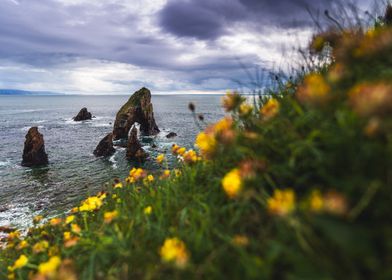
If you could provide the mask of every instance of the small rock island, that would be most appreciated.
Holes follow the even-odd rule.
[[[85,107],[81,109],[77,115],[72,119],[75,121],[79,121],[90,120],[92,119],[92,115],[89,111],[88,113],[87,107],[86,109]]]
[[[128,134],[132,126],[136,123],[140,123],[140,131],[142,135],[157,135],[160,131],[154,119],[153,106],[151,102],[151,91],[144,87],[133,94],[130,98],[127,103],[122,106],[118,113],[117,113],[113,131],[113,140],[126,139],[128,138]]]
[[[31,167],[44,165],[48,164],[48,157],[46,153],[43,135],[39,132],[37,127],[31,127],[26,135],[26,139],[24,145],[23,155],[22,166]]]
[[[100,142],[94,151],[94,155],[99,156],[111,156],[116,151],[113,147],[113,141],[120,140],[126,140],[127,158],[131,160],[141,160],[147,157],[147,155],[143,149],[138,139],[137,129],[135,125],[136,123],[140,124],[140,134],[147,136],[159,134],[160,131],[154,119],[153,106],[151,102],[151,92],[147,88],[143,87],[132,95],[129,99],[120,109],[116,115],[113,132],[105,136]]]

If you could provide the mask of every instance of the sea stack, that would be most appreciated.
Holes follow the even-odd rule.
[[[127,144],[127,151],[126,155],[129,160],[132,160],[143,161],[147,156],[146,152],[143,149],[138,139],[137,131],[137,127],[133,126],[130,133]]]
[[[31,127],[26,135],[26,139],[24,145],[23,158],[22,162],[22,166],[31,167],[37,166],[44,165],[48,164],[48,157],[46,153],[43,135],[39,132],[37,127]]]
[[[104,137],[99,143],[93,153],[95,156],[99,157],[101,156],[106,157],[110,156],[114,154],[116,150],[114,149],[112,139],[114,134],[110,133]]]
[[[82,108],[77,115],[73,119],[74,121],[78,121],[91,120],[92,118],[92,114],[89,112],[88,112],[87,108]]]
[[[140,124],[140,131],[142,135],[154,135],[160,132],[160,131],[154,119],[153,106],[151,102],[151,91],[144,87],[133,94],[129,99],[127,103],[123,105],[117,114],[114,125],[113,134],[113,140],[126,139],[131,128],[136,122]]]

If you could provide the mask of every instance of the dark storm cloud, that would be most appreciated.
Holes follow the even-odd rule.
[[[262,29],[274,26],[288,27],[295,28],[315,25],[308,13],[316,15],[325,9],[330,9],[332,3],[338,1],[330,0],[230,0],[226,1],[220,0],[213,1],[207,0],[176,0],[169,1],[160,14],[160,25],[167,31],[177,36],[181,36],[192,37],[200,39],[213,39],[225,34],[229,26],[238,23],[246,24],[250,27]]]

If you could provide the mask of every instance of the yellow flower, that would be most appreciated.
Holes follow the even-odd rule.
[[[228,92],[222,99],[222,105],[227,112],[231,111],[238,107],[243,101],[244,99],[241,95],[236,92]]]
[[[249,105],[251,104],[246,103],[242,103],[239,108],[239,112],[240,116],[245,117],[251,114],[253,110],[253,106]]]
[[[174,169],[174,172],[176,177],[180,177],[182,173],[181,172],[179,169]]]
[[[42,215],[38,215],[33,218],[33,222],[36,224],[40,222],[43,218],[43,216]]]
[[[184,268],[186,265],[188,261],[189,256],[184,242],[177,238],[167,238],[164,243],[162,247],[160,249],[160,253],[161,257],[164,262],[172,262],[179,268]]]
[[[52,218],[50,221],[50,225],[55,226],[56,226],[62,223],[62,219],[60,218]]]
[[[25,255],[21,255],[15,262],[13,266],[12,265],[12,270],[19,269],[23,267],[28,263],[28,259]]]
[[[234,198],[238,195],[242,188],[243,183],[242,182],[242,178],[241,178],[239,169],[234,169],[232,170],[226,174],[222,180],[222,186],[229,198]]]
[[[61,263],[61,261],[60,257],[56,256],[52,256],[47,262],[43,263],[41,263],[38,267],[38,272],[42,275],[46,276],[50,276],[54,275]]]
[[[200,159],[194,150],[188,150],[188,151],[184,153],[183,158],[186,163],[194,163],[198,161]]]
[[[18,231],[13,231],[14,232],[10,232],[8,235],[7,239],[10,240],[19,239],[20,236],[20,232]]]
[[[165,179],[169,177],[170,175],[170,170],[164,170],[161,176],[160,177],[161,179]]]
[[[80,233],[81,232],[81,228],[76,224],[71,224],[71,231],[75,233]]]
[[[144,214],[149,215],[152,213],[152,208],[153,207],[149,206],[145,208],[144,209]]]
[[[67,224],[69,224],[73,222],[75,218],[75,216],[73,215],[69,215],[71,216],[66,217],[65,222]]]
[[[331,98],[330,93],[330,87],[325,80],[321,74],[314,73],[305,77],[303,85],[297,91],[296,95],[299,101],[303,103],[315,105],[319,105],[323,104]]]
[[[315,212],[319,212],[322,211],[323,207],[324,207],[324,203],[323,198],[319,191],[316,190],[312,192],[310,196],[310,203],[309,201],[311,211]]]
[[[178,149],[176,153],[181,156],[186,152],[186,148],[184,147],[182,147]]]
[[[130,180],[132,184],[134,182],[139,180],[140,179],[144,178],[147,174],[142,168],[132,168],[132,169],[129,174],[130,175],[129,177],[134,180],[133,181],[132,183],[132,180]]]
[[[266,119],[270,119],[274,117],[274,116],[278,114],[280,107],[280,103],[274,98],[270,98],[264,105],[260,110],[260,114]]]
[[[177,152],[181,147],[176,144],[173,144],[172,147],[172,152],[173,154],[177,154]]]
[[[156,160],[158,164],[162,164],[162,163],[165,159],[165,155],[163,154],[159,154],[156,159]]]
[[[232,243],[237,246],[242,247],[244,247],[248,245],[249,243],[249,239],[244,235],[235,235],[232,240]]]
[[[29,245],[27,241],[26,240],[22,240],[17,247],[18,250],[21,250],[28,247]]]
[[[267,201],[268,209],[270,213],[276,215],[280,216],[284,216],[294,211],[295,207],[295,194],[293,190],[289,189],[285,190],[275,190],[274,193],[273,197],[270,197]]]
[[[153,182],[154,180],[153,174],[152,176],[151,174],[147,176],[148,183],[149,182]]]
[[[105,212],[104,215],[104,222],[107,224],[111,223],[113,219],[114,219],[118,217],[118,212],[119,211],[115,210],[110,212]]]
[[[217,143],[214,135],[205,133],[206,132],[200,132],[197,137],[195,143],[195,144],[200,150],[201,154],[207,158],[210,158],[213,154],[215,151]]]
[[[64,241],[67,241],[71,239],[71,232],[67,231],[68,232],[64,232],[63,235]]]
[[[123,184],[120,182],[119,182],[114,185],[114,189],[121,188],[123,188]]]
[[[42,241],[41,241],[35,244],[32,249],[35,254],[43,252],[49,247],[49,243],[45,240],[44,240]]]
[[[100,208],[102,205],[103,204],[102,199],[96,196],[91,196],[93,197],[89,197],[85,200],[84,200],[79,208],[79,211],[83,212],[84,211],[92,211]]]

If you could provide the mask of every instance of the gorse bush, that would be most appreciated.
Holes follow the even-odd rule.
[[[8,235],[4,249],[0,253],[0,278],[16,279],[130,279],[135,278],[158,279],[195,278],[206,279],[246,278],[253,279],[390,279],[392,275],[392,219],[390,214],[392,202],[392,28],[386,20],[368,30],[329,31],[315,36],[310,47],[316,54],[326,46],[332,47],[332,61],[322,69],[308,73],[295,82],[289,81],[265,97],[258,98],[256,107],[247,103],[247,99],[236,93],[227,94],[222,101],[228,115],[199,134],[196,140],[197,152],[174,145],[171,151],[179,158],[178,169],[168,170],[164,154],[155,159],[163,166],[160,172],[151,172],[135,167],[124,180],[115,180],[111,188],[86,199],[69,213],[42,223],[42,217],[37,217],[25,237],[14,231]]]

